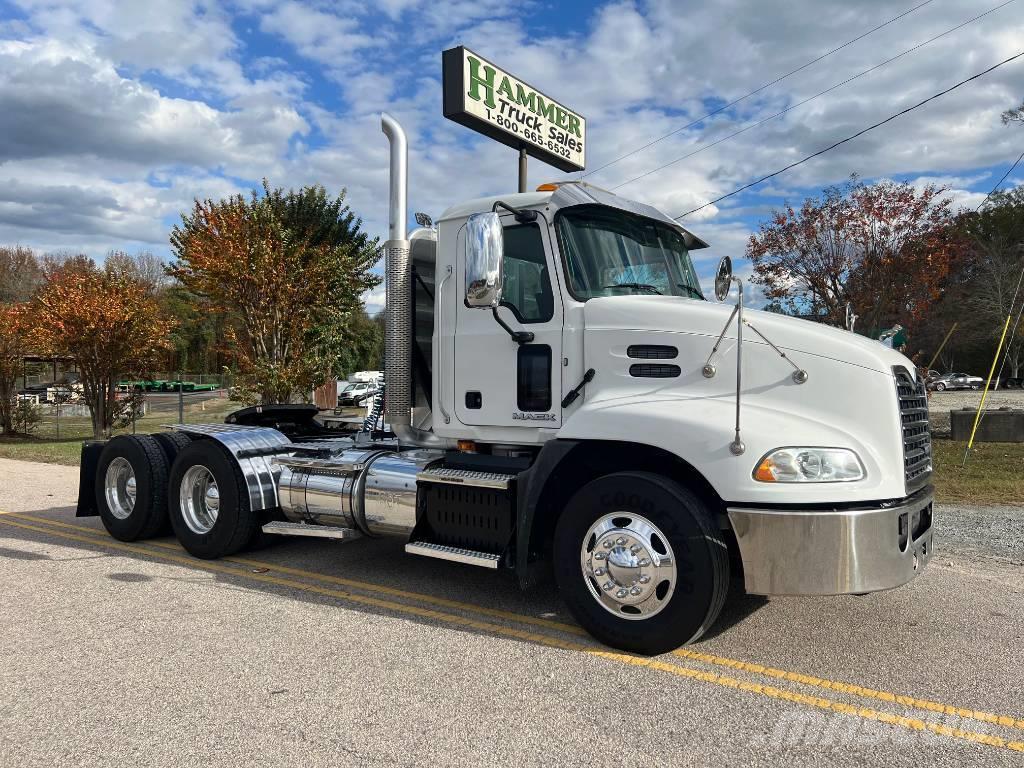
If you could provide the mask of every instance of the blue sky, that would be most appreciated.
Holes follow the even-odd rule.
[[[908,15],[718,115],[585,178],[609,189],[697,149],[700,153],[616,190],[676,215],[791,162],[1024,49],[1024,0],[1009,4],[857,80],[719,145],[708,145],[1005,2],[1001,0],[781,0],[700,2],[508,3],[492,0],[382,0],[378,3],[246,0],[227,2],[88,0],[0,0],[0,242],[102,254],[112,248],[169,254],[166,234],[193,198],[247,191],[265,176],[275,185],[323,184],[332,192],[346,186],[353,206],[372,234],[383,234],[386,223],[386,143],[379,129],[379,110],[394,112],[411,134],[411,206],[435,216],[460,199],[515,189],[516,153],[441,117],[440,51],[464,43],[588,117],[588,169],[595,169],[924,2]],[[714,247],[694,255],[705,279],[721,254],[741,255],[747,238],[771,209],[859,173],[865,179],[891,178],[947,185],[958,205],[976,205],[1024,148],[1024,126],[1002,126],[998,114],[1024,99],[1023,59],[837,150],[685,221]],[[531,160],[530,184],[568,177],[547,165]],[[1021,184],[1024,170],[1017,169],[1005,185]],[[380,293],[367,297],[372,310],[380,305]]]

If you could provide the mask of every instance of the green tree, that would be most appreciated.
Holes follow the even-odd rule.
[[[359,326],[364,315],[360,295],[381,281],[371,270],[379,257],[378,243],[361,231],[361,223],[345,201],[345,191],[331,199],[321,185],[286,191],[264,182],[262,190],[220,201],[198,200],[171,233],[171,244],[177,258],[169,271],[185,289],[205,299],[227,320],[224,336],[239,372],[239,390],[256,392],[261,403],[288,402],[294,394],[308,392],[329,377],[341,375],[360,340]]]

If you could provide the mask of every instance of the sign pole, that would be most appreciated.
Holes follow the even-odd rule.
[[[525,148],[520,148],[519,153],[518,190],[521,194],[527,192],[527,166],[528,162],[527,155]]]

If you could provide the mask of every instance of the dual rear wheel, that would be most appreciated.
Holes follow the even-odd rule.
[[[124,541],[135,541],[167,533],[170,528],[186,550],[195,556],[209,560],[238,552],[259,534],[259,518],[252,511],[244,478],[235,461],[219,443],[204,439],[194,440],[182,433],[171,432],[152,435],[117,436],[109,441],[101,454],[97,471],[96,500],[102,522],[112,537]]]

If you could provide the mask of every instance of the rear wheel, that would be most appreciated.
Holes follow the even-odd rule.
[[[555,573],[559,588],[573,615],[597,639],[614,647],[649,655],[667,652],[700,637],[715,621],[724,603],[729,581],[728,548],[705,505],[695,495],[674,481],[651,473],[627,472],[609,475],[590,482],[574,495],[557,524],[554,543]]]
[[[168,486],[168,503],[170,520],[176,537],[190,554],[203,559],[213,559],[236,553],[252,540],[258,528],[258,516],[252,512],[247,488],[243,475],[234,458],[217,441],[202,439],[193,441],[180,451],[171,470]]]
[[[151,537],[157,534],[167,521],[167,498],[168,462],[158,443],[150,436],[126,435],[112,438],[102,450],[97,468],[96,503],[104,527],[114,538],[128,542]]]
[[[940,382],[936,384],[935,385],[935,390],[940,392],[945,390],[946,389],[946,385],[944,383]]]

